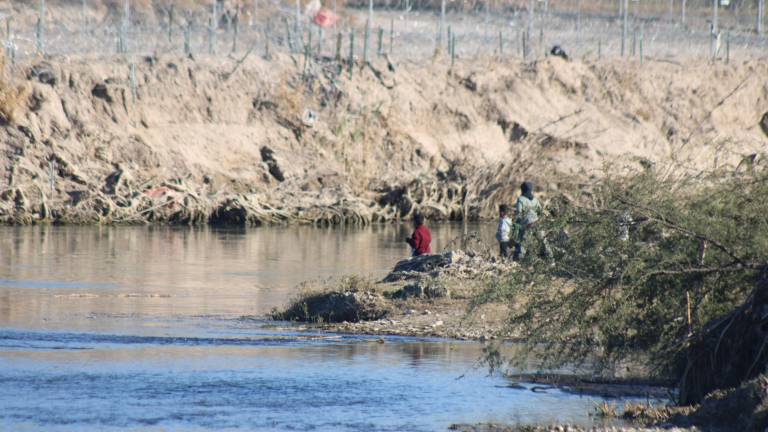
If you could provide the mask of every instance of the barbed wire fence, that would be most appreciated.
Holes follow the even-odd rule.
[[[111,0],[122,4],[99,17],[90,0],[81,0],[80,18],[72,17],[76,8],[46,5],[46,0],[39,0],[38,16],[32,21],[28,12],[22,15],[7,10],[0,18],[5,22],[4,49],[10,63],[23,58],[75,56],[94,58],[149,56],[161,54],[181,54],[191,56],[227,56],[239,58],[247,53],[258,52],[267,57],[276,52],[286,52],[311,59],[322,58],[341,59],[345,57],[366,61],[386,55],[395,60],[420,64],[442,58],[452,62],[473,61],[484,56],[493,56],[500,60],[533,60],[545,57],[556,44],[571,58],[603,59],[628,58],[642,62],[649,60],[681,61],[691,59],[728,62],[734,59],[762,59],[768,54],[768,42],[764,30],[765,0],[710,0],[675,0],[535,0],[459,2],[442,0],[438,3],[413,0],[353,0],[342,7],[334,0],[324,7],[340,18],[333,26],[323,28],[313,24],[312,18],[320,4],[304,4],[299,0],[242,0],[238,2],[211,0],[205,5],[167,1],[148,10],[140,10],[137,0]]]

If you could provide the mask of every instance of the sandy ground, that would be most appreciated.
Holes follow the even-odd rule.
[[[491,340],[503,334],[503,320],[506,315],[506,308],[501,305],[490,305],[469,314],[469,299],[412,299],[393,302],[392,313],[385,318],[373,321],[321,324],[317,327],[327,331],[358,334],[393,335],[448,338],[464,340]]]
[[[0,198],[0,220],[30,223],[44,219],[66,222],[232,222],[384,220],[406,217],[418,208],[434,219],[492,217],[498,203],[511,201],[522,178],[534,178],[545,195],[586,185],[592,178],[638,169],[647,162],[694,171],[716,167],[734,169],[747,157],[766,150],[768,139],[759,126],[768,102],[768,62],[756,61],[727,66],[721,64],[611,61],[595,63],[551,58],[531,63],[496,63],[451,66],[441,59],[426,67],[375,60],[371,66],[356,64],[352,78],[332,60],[318,59],[305,65],[302,58],[276,54],[268,60],[252,54],[241,63],[234,59],[158,57],[137,58],[132,69],[125,61],[100,62],[71,58],[32,61],[12,68],[4,83],[25,89],[12,110],[13,119],[0,126]]]

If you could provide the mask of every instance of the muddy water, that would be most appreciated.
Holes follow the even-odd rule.
[[[374,337],[310,334],[242,316],[261,315],[286,302],[301,281],[354,273],[369,273],[379,277],[409,251],[402,241],[406,227],[387,226],[361,229],[276,228],[244,230],[185,229],[134,227],[54,227],[0,228],[0,430],[380,430],[444,430],[452,422],[505,421],[590,423],[587,414],[595,400],[552,391],[544,393],[508,388],[505,381],[473,367],[481,351],[477,344],[408,338],[387,338],[383,344]],[[438,250],[461,233],[461,226],[447,225],[432,228]],[[493,226],[470,227],[490,239]]]

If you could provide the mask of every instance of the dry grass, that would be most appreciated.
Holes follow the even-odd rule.
[[[0,54],[0,122],[6,124],[14,124],[18,114],[21,109],[25,107],[29,94],[29,88],[26,83],[18,82],[6,68],[6,59],[4,55]]]
[[[660,424],[668,421],[673,414],[673,410],[666,406],[660,406],[656,407],[648,403],[638,403],[626,402],[621,415],[622,419],[644,424]],[[685,412],[685,409],[681,408],[676,408],[677,411],[681,412]]]
[[[613,403],[604,402],[599,403],[595,403],[595,406],[593,408],[593,412],[589,415],[602,419],[611,419],[617,417],[617,406]]]

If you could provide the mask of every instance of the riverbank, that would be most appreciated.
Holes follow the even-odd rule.
[[[607,403],[596,405],[594,415],[607,420],[618,418],[626,422],[626,426],[595,427],[589,428],[567,425],[537,426],[494,424],[454,424],[450,429],[465,432],[559,432],[572,431],[613,432],[690,431],[729,432],[733,431],[746,432],[764,432],[768,419],[768,401],[766,395],[768,380],[764,374],[755,379],[747,381],[735,388],[715,391],[704,398],[700,404],[689,406],[668,406],[645,403],[636,404],[628,403],[621,407],[616,404]]]
[[[476,310],[474,301],[487,283],[499,283],[522,269],[515,263],[500,261],[491,255],[474,252],[455,251],[439,255],[430,255],[401,261],[381,282],[355,277],[344,278],[332,288],[309,288],[284,309],[273,313],[273,318],[311,322],[300,328],[341,333],[453,338],[486,341],[496,338],[509,342],[520,336],[510,333],[505,325],[510,309],[515,304],[487,301],[482,308]],[[595,406],[593,415],[598,418],[612,419],[619,418],[632,424],[625,427],[584,427],[565,425],[555,425],[455,424],[450,430],[473,432],[636,431],[697,431],[699,427],[712,431],[747,430],[761,431],[767,417],[765,398],[766,379],[761,376],[734,389],[717,390],[706,396],[700,405],[678,407],[662,404],[625,404],[623,408],[609,402]],[[511,386],[527,391],[520,383],[535,384],[530,390],[544,392],[555,389],[574,394],[612,398],[643,397],[647,400],[667,400],[672,397],[671,381],[652,381],[646,378],[589,377],[557,374],[507,375]],[[495,367],[506,372],[505,358],[500,353]]]
[[[493,219],[499,203],[511,203],[523,178],[535,180],[543,197],[587,188],[593,179],[657,164],[694,169],[735,166],[764,147],[766,138],[759,125],[768,96],[758,77],[768,75],[768,62],[751,61],[736,65],[712,65],[702,62],[681,65],[659,62],[564,60],[555,56],[530,63],[484,59],[452,66],[440,58],[427,67],[378,58],[369,63],[355,62],[352,75],[338,73],[339,62],[320,56],[305,64],[294,56],[276,53],[267,59],[254,54],[240,59],[155,54],[134,58],[94,59],[79,56],[25,61],[8,67],[1,84],[9,90],[0,107],[0,149],[7,162],[0,165],[0,222],[10,224],[59,223],[96,224],[359,224],[407,219],[418,209],[430,220]]]
[[[623,427],[611,426],[601,427],[597,426],[588,428],[570,425],[534,426],[517,426],[491,423],[470,425],[464,424],[458,424],[452,425],[449,429],[453,431],[466,432],[695,432],[700,430],[696,428],[658,427],[627,426]]]
[[[470,304],[491,278],[501,277],[517,268],[518,264],[498,259],[487,253],[472,251],[451,251],[443,254],[425,256],[402,261],[382,280],[354,276],[342,278],[329,284],[304,284],[301,293],[283,309],[274,311],[272,315],[275,319],[310,323],[312,328],[324,331],[357,334],[392,335],[447,338],[465,340],[489,340],[497,338],[509,339],[515,336],[504,332],[504,320],[508,311],[503,304],[490,304],[470,311]]]

